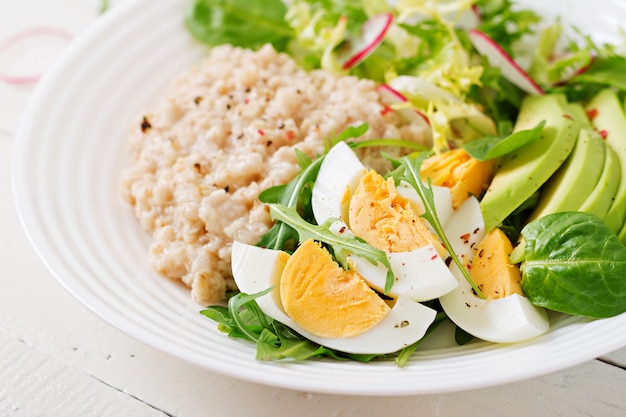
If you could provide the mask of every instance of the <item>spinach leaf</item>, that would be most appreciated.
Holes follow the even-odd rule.
[[[583,212],[564,212],[549,215],[538,219],[528,224],[522,231],[524,242],[521,268],[523,273],[521,285],[525,294],[533,304],[564,313],[600,318],[613,316],[626,312],[626,280],[624,276],[626,269],[626,248],[600,218]]]
[[[514,151],[539,138],[542,134],[546,121],[542,120],[538,125],[531,129],[518,131],[506,137],[488,136],[468,142],[464,147],[468,154],[477,160],[482,161],[498,158]]]
[[[284,51],[288,41],[292,36],[292,30],[285,21],[286,5],[280,0],[195,0],[187,11],[185,18],[185,24],[190,33],[199,41],[211,46],[226,44],[248,48],[257,48],[267,43],[271,43],[278,51]]]

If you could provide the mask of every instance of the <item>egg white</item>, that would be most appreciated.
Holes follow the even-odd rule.
[[[395,352],[420,340],[434,320],[436,315],[436,311],[406,297],[398,297],[395,301],[390,312],[382,320],[369,330],[356,336],[341,338],[326,338],[313,335],[303,329],[286,314],[280,301],[279,282],[282,271],[281,263],[277,262],[279,251],[249,245],[234,241],[232,249],[232,264],[234,279],[240,291],[249,294],[254,294],[273,287],[272,291],[256,299],[258,305],[267,315],[289,327],[304,337],[326,347],[349,353],[374,353],[383,354]]]
[[[314,216],[318,224],[322,224],[329,218],[337,218],[347,222],[349,199],[346,199],[346,193],[352,194],[359,183],[360,178],[367,173],[367,170],[347,144],[343,142],[339,142],[330,149],[322,163],[312,191],[312,198],[311,203]]]

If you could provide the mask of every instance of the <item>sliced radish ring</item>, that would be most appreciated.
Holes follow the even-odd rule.
[[[370,55],[382,42],[393,21],[394,18],[392,13],[383,13],[372,17],[363,24],[360,35],[356,38],[347,40],[338,51],[337,57],[339,62],[344,70],[349,69],[357,65]]]
[[[31,84],[37,82],[48,67],[57,57],[73,37],[72,34],[62,29],[51,27],[35,27],[15,33],[0,44],[0,81],[12,84]]]
[[[409,101],[403,94],[386,84],[381,84],[376,87],[381,97],[383,104],[390,105],[401,103],[406,103]],[[401,108],[393,109],[398,113],[401,118],[407,122],[421,124],[430,129],[430,122],[427,116],[423,113],[416,109],[410,108]]]
[[[482,55],[487,57],[491,65],[500,69],[502,76],[529,94],[540,95],[544,94],[543,90],[497,43],[482,31],[473,29],[468,32],[470,40],[478,52]]]

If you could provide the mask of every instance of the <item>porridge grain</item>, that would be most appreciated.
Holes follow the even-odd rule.
[[[353,125],[367,122],[370,128],[364,138],[398,138],[424,143],[427,134],[420,127],[402,124],[394,113],[385,111],[372,81],[336,75],[320,70],[305,73],[288,57],[267,46],[255,52],[225,45],[213,48],[203,63],[180,74],[154,108],[140,115],[129,136],[131,162],[123,175],[123,193],[142,225],[153,236],[148,256],[151,267],[166,277],[181,281],[190,288],[194,299],[203,304],[223,301],[226,291],[236,289],[230,268],[230,251],[233,240],[254,244],[271,226],[268,210],[258,200],[258,194],[266,188],[288,182],[299,170],[295,157],[295,148],[312,157],[323,152],[325,140]],[[375,168],[380,158],[369,152],[368,163]]]

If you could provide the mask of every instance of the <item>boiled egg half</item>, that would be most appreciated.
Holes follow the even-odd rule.
[[[400,296],[392,300],[385,300],[372,290],[356,272],[343,270],[317,242],[306,240],[291,256],[285,252],[234,242],[232,248],[232,268],[235,281],[241,292],[253,294],[272,288],[270,292],[255,299],[265,314],[289,327],[304,337],[326,347],[349,353],[393,353],[421,339],[436,317],[436,311],[404,296]]]
[[[396,187],[392,179],[384,180],[379,174],[367,169],[345,142],[339,142],[329,150],[321,166],[312,193],[312,206],[315,219],[320,224],[331,218],[337,219],[332,229],[344,234],[355,234],[386,253],[396,280],[388,294],[393,297],[405,296],[417,301],[432,300],[448,292],[458,285],[456,278],[452,275],[445,262],[446,253],[427,222],[419,216],[424,212],[424,205],[412,185],[402,183]],[[374,265],[359,256],[351,255],[350,259],[352,266],[372,287],[382,292],[385,287],[387,269],[381,265]],[[450,190],[444,187],[433,187],[436,208],[440,219],[445,222],[453,213]],[[414,242],[423,242],[419,246]]]
[[[455,264],[451,264],[450,269],[458,281],[459,285],[449,292],[439,298],[441,305],[448,316],[457,326],[476,337],[483,340],[498,343],[510,343],[522,341],[536,337],[546,332],[550,326],[545,309],[535,306],[523,295],[516,293],[509,294],[501,298],[483,299],[477,296],[469,283]],[[453,249],[465,265],[471,267],[474,257],[478,256],[477,249],[486,234],[479,203],[476,198],[470,197],[458,209],[445,226],[447,234]]]

